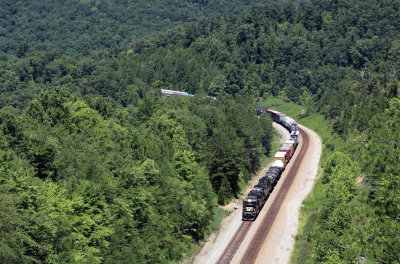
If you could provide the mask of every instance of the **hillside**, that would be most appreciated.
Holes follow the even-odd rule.
[[[128,0],[115,1],[105,0],[98,1],[92,0],[79,0],[56,1],[46,0],[40,1],[6,0],[0,2],[0,59],[4,59],[10,54],[20,56],[29,51],[46,51],[56,49],[62,50],[69,54],[82,53],[86,54],[94,50],[107,49],[126,49],[128,42],[152,33],[162,31],[185,22],[191,22],[228,12],[239,12],[258,2],[269,2],[264,0],[235,1],[227,1],[207,0],[203,1],[191,0],[148,1],[140,0],[136,1]]]
[[[332,137],[345,141],[347,148],[333,142],[326,146],[330,156],[323,160],[324,171],[317,185],[321,204],[308,224],[310,232],[297,240],[305,242],[309,250],[301,254],[307,262],[324,263],[393,263],[400,262],[399,224],[400,126],[399,80],[400,62],[400,1],[373,0],[344,2],[315,0],[289,4],[260,4],[241,14],[229,13],[195,22],[182,24],[160,33],[132,39],[126,38],[127,49],[120,50],[96,44],[87,50],[97,50],[86,55],[74,56],[49,44],[43,51],[32,48],[0,63],[1,151],[1,220],[8,229],[2,233],[2,259],[50,262],[54,260],[108,262],[127,252],[148,263],[178,261],[205,233],[217,201],[222,204],[235,195],[256,169],[263,154],[268,154],[271,135],[268,119],[256,120],[252,112],[254,101],[279,97],[302,105],[306,110],[301,117],[316,113],[322,114],[333,128]],[[196,94],[195,101],[181,99],[161,100],[160,88],[182,90]],[[7,21],[2,31],[14,31]],[[69,232],[76,222],[80,224],[75,233]],[[204,187],[196,190],[195,181],[200,181]],[[210,101],[205,95],[217,96],[218,100]],[[66,219],[66,225],[57,225],[59,219]],[[18,234],[18,239],[12,241],[11,234]],[[165,239],[157,239],[160,231]]]
[[[217,101],[207,98],[189,100],[184,98],[155,99],[148,96],[142,101],[134,116],[123,109],[114,106],[103,97],[94,96],[76,97],[58,89],[52,92],[42,92],[36,100],[30,102],[21,114],[15,114],[8,106],[0,110],[0,224],[2,228],[0,244],[0,263],[133,263],[163,263],[180,260],[194,244],[203,239],[213,221],[217,203],[223,204],[239,192],[241,186],[258,167],[262,153],[269,153],[271,133],[271,125],[268,118],[257,119],[249,103],[227,97]]]

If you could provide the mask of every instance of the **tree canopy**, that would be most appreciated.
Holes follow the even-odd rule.
[[[142,111],[140,107],[133,117],[125,109],[108,107],[105,98],[97,96],[76,97],[60,89],[44,91],[19,114],[6,107],[0,110],[0,168],[1,198],[0,202],[1,226],[5,227],[1,236],[1,262],[16,263],[67,263],[127,263],[134,259],[141,263],[158,263],[179,260],[193,243],[203,239],[214,212],[217,202],[223,203],[239,193],[238,180],[249,180],[250,174],[258,168],[261,155],[269,151],[270,143],[261,142],[261,138],[271,138],[271,124],[268,118],[257,118],[248,102],[235,100],[229,96],[215,100],[204,97],[198,99],[176,98],[160,99],[152,96],[153,111]]]
[[[69,54],[87,54],[95,50],[109,49],[114,50],[125,50],[128,43],[146,35],[165,30],[186,22],[192,22],[223,13],[233,13],[243,11],[253,4],[261,2],[270,2],[266,0],[250,0],[246,1],[228,0],[178,0],[164,1],[124,0],[116,1],[104,0],[100,1],[92,0],[70,0],[64,1],[38,0],[28,1],[18,0],[14,1],[6,0],[0,2],[0,60],[11,54],[20,57],[30,51],[37,51],[62,50]]]
[[[250,5],[254,1],[209,1],[160,1],[148,9],[149,1],[66,1],[62,3],[7,1],[0,2],[0,94],[0,226],[4,227],[0,241],[0,262],[58,262],[123,263],[135,258],[142,263],[163,263],[179,260],[192,244],[203,238],[217,203],[223,204],[238,195],[240,187],[259,166],[260,156],[269,154],[271,146],[271,120],[264,116],[254,116],[254,102],[261,98],[283,96],[306,107],[308,112],[319,112],[329,119],[337,136],[356,141],[353,151],[333,153],[324,166],[321,183],[327,191],[309,237],[312,241],[312,262],[357,263],[365,260],[382,263],[399,263],[399,194],[398,190],[399,160],[398,132],[399,117],[400,1],[367,0],[343,1],[318,0]],[[195,94],[194,98],[162,98],[160,89],[180,90]],[[238,2],[250,4],[246,12],[236,13],[244,7]],[[217,5],[224,14],[209,11]],[[360,184],[354,184],[357,177],[365,180]]]

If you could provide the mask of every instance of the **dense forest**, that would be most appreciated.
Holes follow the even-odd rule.
[[[247,181],[251,173],[258,168],[261,154],[269,152],[271,131],[269,118],[256,118],[250,102],[235,100],[228,96],[215,100],[206,97],[190,100],[179,98],[159,99],[152,95],[146,95],[140,103],[134,116],[121,108],[116,107],[104,97],[91,95],[76,97],[60,89],[53,91],[44,91],[18,115],[9,106],[0,110],[0,193],[0,224],[2,228],[0,261],[3,263],[130,263],[133,259],[139,263],[156,263],[180,259],[192,242],[203,239],[217,202],[223,203],[240,191],[238,184]]]
[[[311,233],[306,239],[311,241],[310,261],[317,263],[400,263],[400,185],[400,98],[400,1],[372,0],[339,1],[315,0],[289,3],[258,4],[242,14],[229,13],[181,24],[157,34],[143,34],[144,26],[134,39],[131,33],[120,33],[120,39],[113,44],[101,42],[102,34],[90,37],[93,47],[64,50],[62,37],[41,47],[35,40],[38,34],[18,29],[19,35],[29,40],[28,45],[13,38],[8,41],[3,37],[14,29],[2,21],[1,42],[4,59],[0,64],[0,151],[0,215],[1,226],[0,259],[4,262],[38,262],[127,263],[131,258],[143,263],[178,261],[189,247],[203,238],[217,203],[223,204],[239,193],[240,186],[258,168],[261,155],[270,153],[271,125],[268,117],[255,118],[254,101],[261,98],[284,96],[306,107],[307,113],[318,112],[330,120],[337,135],[354,143],[354,147],[346,153],[336,152],[325,162],[321,182],[332,192],[327,192]],[[183,90],[197,95],[191,99],[175,98],[161,99],[160,88]],[[98,28],[112,28],[104,17]],[[99,14],[113,14],[97,7]],[[80,45],[86,42],[67,37]],[[205,95],[218,96],[215,101]],[[10,15],[3,10],[2,18]],[[37,12],[34,7],[25,12]]]
[[[244,1],[234,0],[171,0],[165,1],[125,0],[69,0],[63,1],[41,0],[26,1],[22,0],[2,0],[0,4],[0,59],[6,58],[7,54],[21,56],[28,51],[61,49],[69,54],[82,53],[86,54],[95,50],[104,49],[119,50],[126,49],[127,44],[131,41],[144,36],[176,26],[184,22],[190,22],[223,13],[241,12],[255,3],[265,2],[272,2],[267,0],[248,0]]]

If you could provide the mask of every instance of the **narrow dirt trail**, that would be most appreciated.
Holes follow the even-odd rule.
[[[310,136],[310,149],[305,156],[303,163],[299,170],[299,172],[278,215],[270,233],[265,240],[257,258],[256,263],[288,263],[294,243],[294,237],[297,231],[299,211],[302,202],[311,189],[318,171],[318,167],[321,150],[321,142],[317,134],[303,126],[300,126],[302,130]],[[216,262],[241,224],[241,201],[242,197],[228,204],[227,209],[233,212],[221,222],[220,230],[217,233],[210,236],[196,255],[184,263],[192,263],[200,264],[209,263],[216,263]],[[239,263],[251,240],[260,223],[261,215],[266,213],[266,208],[272,205],[267,203],[264,208],[244,239],[240,247],[231,263]],[[282,143],[289,137],[289,133],[281,126],[274,123],[273,125],[280,135]],[[246,195],[259,178],[263,176],[270,165],[260,171],[256,177],[250,182],[244,195]],[[240,208],[233,210],[234,204]],[[276,195],[273,191],[271,196]],[[282,178],[278,184],[282,183]]]

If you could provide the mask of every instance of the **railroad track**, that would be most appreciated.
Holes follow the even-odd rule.
[[[300,133],[303,143],[299,153],[298,154],[296,159],[292,161],[293,165],[288,172],[280,189],[272,204],[261,223],[250,245],[247,249],[241,261],[242,264],[247,264],[254,263],[265,239],[270,231],[276,217],[293,182],[299,168],[303,160],[309,144],[309,136],[305,133]],[[231,240],[216,264],[226,264],[230,263],[244,238],[251,226],[252,222],[243,222],[242,224]]]
[[[218,258],[217,264],[226,264],[230,263],[232,259],[240,245],[247,233],[251,226],[252,222],[247,221],[243,221],[241,225],[231,240],[229,244],[225,249],[224,252],[219,259]]]

